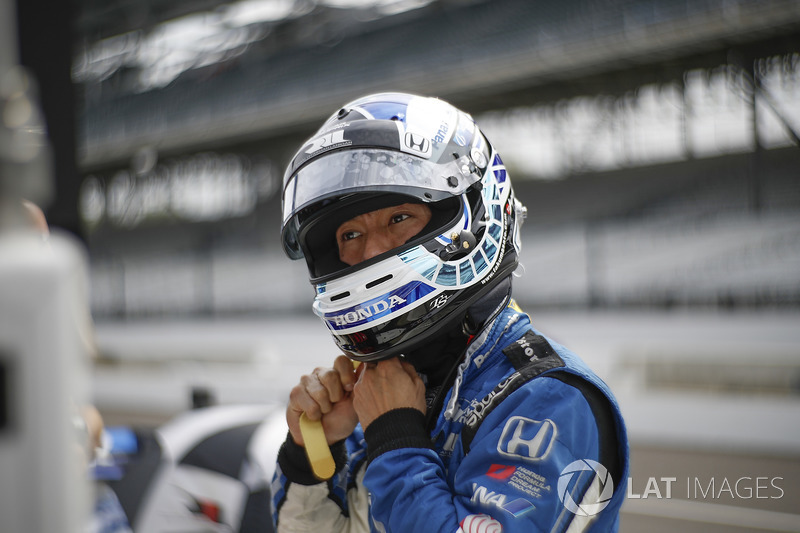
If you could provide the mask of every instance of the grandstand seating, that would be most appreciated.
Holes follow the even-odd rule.
[[[698,306],[722,307],[799,305],[800,301],[800,208],[786,196],[798,188],[795,177],[789,174],[766,189],[763,209],[753,212],[741,179],[701,184],[644,208],[628,203],[619,215],[600,218],[576,218],[549,225],[534,221],[523,229],[522,266],[515,281],[515,295],[524,305],[557,307]],[[231,248],[189,249],[174,254],[118,255],[113,259],[97,259],[92,264],[93,310],[100,315],[279,313],[306,309],[312,299],[304,264],[288,261],[276,246],[259,252],[244,242]],[[629,214],[637,206],[638,215]]]

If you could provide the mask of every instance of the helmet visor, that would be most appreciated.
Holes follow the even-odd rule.
[[[481,177],[476,168],[466,156],[443,163],[436,163],[401,152],[377,149],[359,149],[338,151],[317,159],[300,168],[286,183],[283,199],[283,224],[304,208],[327,198],[340,197],[359,192],[391,192],[414,196],[425,202],[433,202],[461,194]]]

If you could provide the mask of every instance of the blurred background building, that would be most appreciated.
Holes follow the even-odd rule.
[[[799,531],[800,459],[800,5],[796,0],[562,0],[558,2],[521,0],[145,0],[80,0],[62,13],[42,10],[40,1],[18,3],[23,63],[57,65],[40,76],[45,111],[56,151],[56,195],[47,212],[51,223],[80,235],[90,257],[91,305],[100,353],[93,374],[94,401],[110,422],[156,424],[191,406],[191,391],[203,391],[220,403],[281,402],[298,376],[334,356],[333,345],[309,309],[313,295],[303,264],[287,260],[279,247],[280,189],[283,168],[297,147],[332,111],[357,96],[387,89],[438,96],[473,114],[502,155],[528,213],[515,295],[538,327],[579,352],[619,394],[634,445],[633,474],[623,530]],[[751,495],[719,487],[750,477]],[[664,479],[677,478],[668,500]],[[57,48],[50,46],[57,35],[69,35]]]

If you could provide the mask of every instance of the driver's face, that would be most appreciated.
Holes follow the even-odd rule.
[[[336,231],[336,239],[339,250],[339,256],[342,262],[351,266],[376,256],[403,244],[416,235],[427,225],[431,218],[431,211],[425,204],[406,203],[369,212],[355,217],[341,224]]]

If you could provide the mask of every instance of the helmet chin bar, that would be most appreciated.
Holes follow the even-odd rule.
[[[498,312],[503,308],[495,306],[488,314],[484,311],[476,314],[481,316],[469,317],[468,313],[473,305],[497,288],[497,284],[486,284],[477,292],[470,295],[452,308],[446,317],[433,316],[420,320],[420,324],[405,324],[402,328],[405,332],[414,331],[413,335],[402,335],[397,337],[395,344],[388,347],[380,347],[380,343],[370,344],[380,335],[399,325],[390,321],[385,328],[379,329],[375,327],[346,335],[338,335],[332,331],[334,341],[344,354],[352,360],[362,362],[375,362],[392,358],[412,352],[442,332],[460,321],[465,334],[474,335]],[[497,273],[500,280],[507,279],[517,266],[517,260],[512,260],[501,266]],[[508,291],[501,303],[505,303],[511,295]]]

